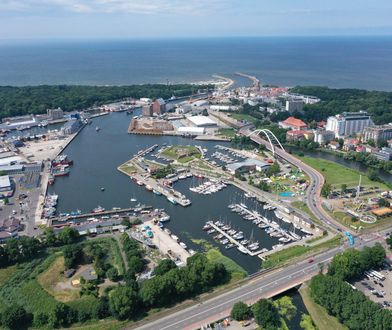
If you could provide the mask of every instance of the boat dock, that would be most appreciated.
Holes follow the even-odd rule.
[[[244,253],[249,255],[251,256],[255,256],[259,255],[264,252],[266,251],[262,249],[261,249],[257,251],[251,251],[247,248],[241,244],[235,239],[230,235],[223,230],[218,226],[216,225],[211,221],[207,223],[218,232],[228,239],[231,243],[237,245],[237,247],[243,249]]]
[[[96,213],[92,212],[83,214],[70,215],[62,216],[63,217],[50,218],[48,221],[48,225],[52,225],[55,222],[68,222],[73,221],[71,222],[85,221],[89,218],[95,218],[100,217],[102,220],[102,217],[119,216],[124,215],[124,213],[131,213],[151,210],[153,206],[144,206],[137,208],[133,207],[131,208],[115,209],[103,211],[98,213],[97,211]]]

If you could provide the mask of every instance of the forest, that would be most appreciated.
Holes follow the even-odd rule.
[[[324,120],[329,116],[335,115],[344,112],[356,112],[362,110],[367,111],[371,116],[376,125],[392,122],[392,92],[375,91],[371,91],[356,89],[335,89],[326,87],[310,86],[304,87],[298,86],[291,89],[291,92],[308,95],[315,96],[322,100],[318,103],[304,106],[304,115],[301,117],[308,122],[313,120],[317,121]]]
[[[116,86],[92,86],[70,85],[56,85],[26,86],[22,87],[0,86],[0,118],[30,114],[39,114],[46,113],[47,109],[60,107],[65,111],[80,110],[88,108],[95,105],[100,105],[105,103],[132,97],[137,98],[145,97],[150,98],[162,98],[167,99],[173,96],[179,97],[184,96],[191,95],[202,89],[208,88],[210,86],[196,86],[188,84],[167,85],[159,84],[146,84],[144,85]]]

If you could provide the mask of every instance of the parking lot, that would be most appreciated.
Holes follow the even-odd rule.
[[[362,292],[371,300],[377,303],[381,306],[385,308],[392,309],[392,272],[389,266],[382,269],[376,271],[386,278],[381,280],[374,276],[368,276],[364,275],[362,279],[352,284]]]

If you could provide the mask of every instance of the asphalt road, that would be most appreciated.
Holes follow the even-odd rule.
[[[261,298],[267,298],[287,290],[308,280],[320,271],[320,265],[329,262],[334,255],[342,251],[343,247],[339,247],[325,252],[313,258],[315,262],[309,263],[307,260],[264,275],[248,282],[242,286],[197,305],[185,309],[138,328],[138,329],[151,330],[178,329],[195,329],[203,325],[228,316],[234,303],[240,301],[244,301],[251,304]]]

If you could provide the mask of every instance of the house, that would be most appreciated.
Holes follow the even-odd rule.
[[[313,139],[314,135],[312,131],[300,130],[291,130],[286,133],[286,137],[287,141],[296,141],[309,140]]]
[[[339,142],[335,141],[330,141],[329,146],[330,149],[333,150],[338,150],[340,149],[340,145]]]
[[[306,130],[307,128],[307,124],[301,120],[294,117],[290,117],[285,120],[280,122],[279,121],[279,126],[286,129],[297,130]]]
[[[345,151],[350,151],[355,150],[355,147],[360,144],[358,139],[346,139],[344,140],[343,149]]]

